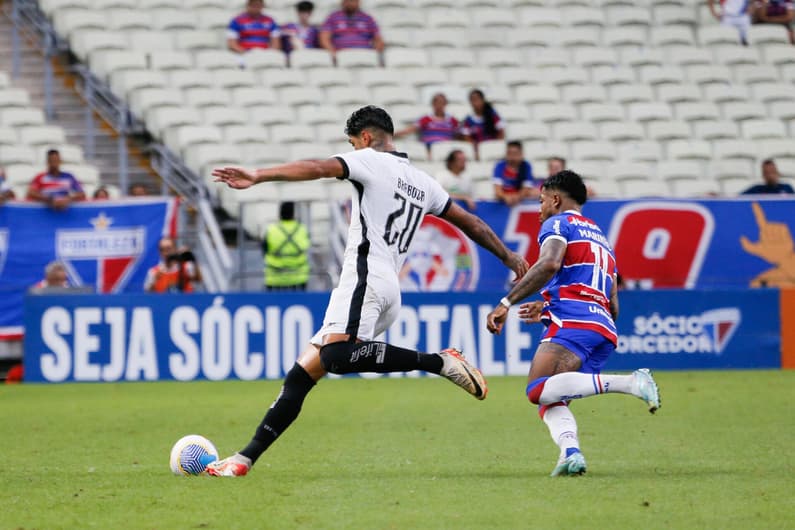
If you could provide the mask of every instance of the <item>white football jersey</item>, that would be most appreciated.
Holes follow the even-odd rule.
[[[451,200],[448,194],[435,179],[412,165],[405,154],[393,152],[381,152],[368,148],[334,156],[342,162],[345,169],[344,179],[350,180],[354,187],[350,227],[343,266],[343,270],[350,267],[360,272],[365,264],[363,260],[381,270],[386,265],[397,274],[406,259],[408,248],[426,213],[441,216],[450,206]]]

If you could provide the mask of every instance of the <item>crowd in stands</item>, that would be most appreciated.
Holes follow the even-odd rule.
[[[713,16],[723,25],[736,27],[742,43],[747,45],[747,34],[751,24],[779,24],[785,27],[789,35],[790,43],[795,44],[795,33],[793,33],[793,21],[795,17],[795,12],[792,0],[758,0],[754,1],[742,0],[708,0],[709,9]]]

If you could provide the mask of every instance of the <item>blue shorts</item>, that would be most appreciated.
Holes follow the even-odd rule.
[[[550,342],[561,345],[579,357],[582,363],[579,371],[585,373],[600,373],[611,353],[615,350],[615,346],[611,341],[600,334],[591,330],[564,328],[558,328],[555,334],[551,337],[547,337],[548,329],[544,330],[542,337],[542,342]]]

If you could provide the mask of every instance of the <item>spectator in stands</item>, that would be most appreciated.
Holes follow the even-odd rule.
[[[517,141],[507,142],[505,159],[499,162],[495,166],[493,174],[494,191],[496,199],[503,202],[509,206],[514,206],[524,199],[537,198],[540,194],[539,186],[542,182],[536,182],[533,178],[532,166],[524,157],[522,144]]]
[[[360,10],[360,0],[342,0],[341,10],[331,13],[322,25],[319,37],[320,46],[330,52],[335,58],[337,50],[352,48],[367,48],[382,52],[384,48],[384,43],[378,25],[371,16]]]
[[[448,103],[446,96],[442,93],[435,93],[431,99],[432,113],[422,117],[415,123],[395,133],[395,137],[401,137],[414,133],[418,133],[421,141],[430,149],[431,144],[440,141],[449,141],[453,140],[459,136],[459,123],[457,119],[446,113],[446,107]]]
[[[68,208],[72,201],[85,200],[85,194],[80,184],[73,175],[60,169],[61,161],[60,154],[56,149],[51,149],[46,152],[47,167],[46,171],[35,176],[29,186],[27,194],[27,199],[44,202],[54,209],[61,210]]]
[[[227,29],[227,45],[230,50],[239,53],[243,53],[254,48],[265,49],[280,49],[279,27],[271,17],[263,13],[264,5],[264,0],[247,0],[246,11],[232,19]]]
[[[145,184],[141,183],[134,183],[129,186],[128,191],[128,195],[134,197],[139,197],[146,196],[150,195],[149,188]]]
[[[202,281],[199,267],[192,252],[186,247],[176,248],[174,240],[168,237],[164,237],[159,242],[160,260],[158,264],[150,268],[144,282],[144,291],[158,293],[177,292],[190,293],[194,291],[193,283]]]
[[[552,176],[566,169],[566,160],[561,157],[550,157],[547,161],[548,176]]]
[[[95,190],[92,196],[92,200],[108,200],[110,197],[108,190],[103,186],[101,186]]]
[[[773,159],[767,159],[762,162],[761,168],[762,170],[762,178],[765,184],[758,184],[752,186],[743,192],[743,194],[791,194],[795,193],[792,186],[788,184],[780,182],[781,176]]]
[[[298,23],[289,23],[280,27],[280,31],[282,38],[282,49],[287,53],[296,49],[319,48],[319,31],[317,26],[310,24],[310,19],[314,9],[314,5],[311,1],[303,0],[296,4],[296,8]]]
[[[31,288],[37,290],[49,288],[66,288],[71,287],[65,265],[59,261],[51,261],[45,268],[45,277]]]
[[[268,226],[263,243],[264,261],[264,280],[266,291],[302,291],[306,290],[310,272],[308,253],[310,246],[310,239],[306,226],[295,219],[295,202],[287,201],[280,204],[280,221]]]
[[[498,113],[496,112],[491,103],[486,100],[483,92],[478,89],[472,89],[469,94],[469,99],[472,109],[472,113],[466,116],[462,125],[462,134],[477,147],[477,144],[485,140],[498,139],[504,139],[505,135],[504,130],[504,126]]]
[[[473,212],[476,208],[476,204],[473,198],[473,189],[471,177],[466,170],[467,159],[466,154],[462,151],[457,149],[451,151],[446,158],[446,167],[438,172],[435,176],[437,180],[453,199],[462,201],[466,203],[468,209]]]
[[[5,201],[14,199],[15,195],[12,189],[7,183],[5,179],[5,174],[2,168],[0,168],[0,205],[2,205]]]
[[[708,5],[711,13],[722,25],[735,27],[738,31],[742,43],[747,45],[747,35],[751,22],[751,18],[749,12],[751,8],[751,4],[746,0],[708,0]]]
[[[793,21],[795,18],[795,7],[792,0],[757,0],[752,7],[753,21],[754,24],[779,24],[785,26],[791,44],[795,44],[795,33],[793,30]]]

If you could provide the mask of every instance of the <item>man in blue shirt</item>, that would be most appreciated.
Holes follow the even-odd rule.
[[[493,176],[495,198],[509,206],[514,206],[522,200],[529,198],[537,198],[539,194],[539,183],[533,180],[532,165],[524,158],[522,144],[517,141],[507,142],[505,159],[495,165]]]
[[[762,177],[765,184],[758,184],[752,186],[743,192],[743,194],[791,194],[795,193],[791,185],[780,182],[781,176],[773,159],[765,159],[762,164]]]

